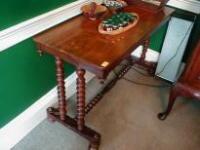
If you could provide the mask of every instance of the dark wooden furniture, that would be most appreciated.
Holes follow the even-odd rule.
[[[145,40],[143,44],[142,43],[143,47],[142,52],[140,57],[139,58],[137,57],[133,57],[132,60],[132,65],[138,64],[139,65],[143,67],[144,67],[144,68],[149,74],[150,75],[154,76],[157,64],[157,62],[153,62],[147,61],[145,60],[146,56],[150,41],[150,39],[146,39],[148,40]]]
[[[200,100],[200,39],[195,49],[189,62],[186,67],[186,69],[178,81],[172,88],[170,92],[169,101],[168,106],[165,112],[161,113],[158,114],[158,118],[161,120],[165,120],[171,111],[172,108],[177,97],[182,96],[190,98],[195,98]]]
[[[89,104],[85,104],[85,80],[84,75],[86,70],[91,72],[101,79],[105,79],[111,70],[124,59],[130,60],[130,55],[134,48],[135,48],[149,39],[150,34],[156,30],[157,28],[170,19],[170,15],[173,13],[173,9],[169,8],[164,8],[163,11],[155,15],[146,12],[137,7],[131,6],[124,9],[128,12],[134,12],[139,15],[140,19],[137,25],[129,30],[119,35],[111,36],[98,33],[98,26],[101,20],[91,21],[80,15],[49,30],[34,37],[34,41],[37,43],[38,49],[42,52],[46,52],[55,56],[56,62],[56,71],[58,87],[58,99],[59,107],[58,109],[50,107],[47,111],[49,119],[59,122],[90,141],[89,149],[97,150],[99,146],[101,137],[99,133],[89,128],[85,124],[85,116],[96,104],[100,100],[104,93],[110,89],[116,82],[117,78],[113,79],[105,88],[102,92],[95,97]],[[73,118],[67,115],[67,103],[65,95],[64,75],[63,66],[63,61],[73,64],[76,68],[77,78],[77,115]],[[123,68],[117,76],[120,77],[130,68],[131,62]]]

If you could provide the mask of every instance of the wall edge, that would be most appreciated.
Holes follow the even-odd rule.
[[[81,12],[80,8],[84,5],[92,1],[93,0],[80,0],[67,4],[61,7],[48,12],[30,19],[26,21],[20,23],[16,25],[10,27],[4,30],[0,31],[0,52],[18,43],[35,35],[54,26],[71,18],[80,14]],[[97,2],[99,1],[101,0],[97,0]]]

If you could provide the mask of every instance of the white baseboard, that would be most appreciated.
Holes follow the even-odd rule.
[[[55,86],[54,88],[28,108],[18,116],[2,128],[0,130],[0,150],[9,150],[15,145],[22,139],[33,129],[47,117],[46,113],[46,109],[57,102],[57,91]],[[65,83],[67,91],[66,90],[67,94],[68,97],[72,96],[75,92],[76,86],[76,74],[74,73],[65,79]],[[94,75],[88,72],[86,72],[85,79],[86,77],[86,82],[89,82],[94,76]]]
[[[149,48],[148,49],[146,55],[146,59],[145,60],[149,62],[157,62],[159,57],[159,52],[156,51]],[[142,46],[140,46],[134,50],[131,55],[135,57],[140,57],[142,53]]]

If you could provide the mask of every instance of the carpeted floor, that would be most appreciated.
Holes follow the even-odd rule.
[[[157,87],[150,87],[134,84],[122,79],[113,87],[113,89],[104,96],[102,100],[90,114],[86,118],[87,125],[99,132],[102,136],[102,142],[99,150],[200,150],[200,102],[194,100],[188,101],[182,98],[178,98],[170,116],[164,121],[157,120],[157,113],[163,110],[166,106],[169,92],[169,88]],[[45,119],[40,125],[35,128],[32,132],[13,148],[12,150],[87,150],[88,146],[88,141],[87,141],[76,134],[57,123],[50,123]],[[148,77],[142,75],[137,72],[130,70],[125,77],[129,79],[147,84],[162,85],[167,84],[158,80]],[[93,80],[88,84],[87,93],[87,97],[90,99],[94,94],[97,88],[101,87],[97,80]],[[70,99],[70,105],[75,107],[75,96]],[[73,108],[70,113],[74,114]]]

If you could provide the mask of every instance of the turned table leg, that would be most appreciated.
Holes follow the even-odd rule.
[[[141,56],[139,60],[139,64],[140,64],[147,68],[147,70],[150,75],[154,75],[156,67],[156,63],[152,62],[146,62],[145,60],[147,51],[149,47],[150,43],[150,38],[146,38],[148,39],[144,40],[143,44],[143,48]]]
[[[76,74],[77,72],[77,124],[78,130],[81,130],[79,131],[83,130],[83,128],[85,124],[85,80],[84,76],[85,74],[85,70],[83,69],[77,69]]]
[[[145,62],[146,54],[150,44],[150,38],[148,38],[144,41],[143,46],[143,50],[141,58],[142,58],[142,63],[145,64]],[[152,75],[155,73],[155,66],[156,68],[155,64],[151,63],[153,64],[149,64],[148,69],[147,69],[149,74]]]
[[[65,88],[64,75],[64,65],[62,61],[59,57],[55,57],[56,59],[56,70],[57,84],[58,100],[59,109],[59,113],[60,119],[64,121],[65,120],[65,116],[67,112],[66,106],[67,107],[65,92]]]
[[[146,54],[150,43],[150,39],[148,38],[144,41],[143,46],[143,48],[142,53],[140,59],[141,63],[145,63]]]

